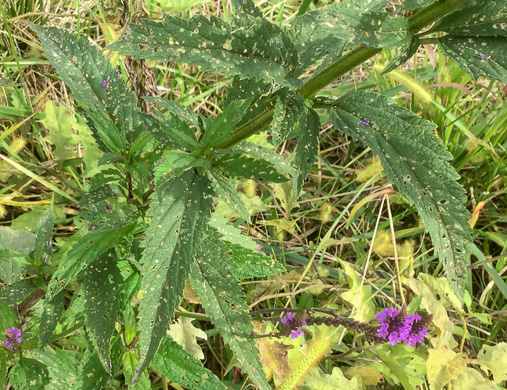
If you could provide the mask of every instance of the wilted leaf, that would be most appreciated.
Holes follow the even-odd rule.
[[[442,390],[452,379],[456,379],[460,374],[464,373],[467,365],[467,360],[461,355],[449,349],[443,348],[438,349],[429,349],[429,354],[427,362],[427,378],[432,390]]]
[[[176,323],[170,325],[168,333],[176,343],[177,343],[186,351],[195,358],[200,360],[204,360],[204,354],[197,342],[197,338],[207,340],[207,336],[205,332],[200,329],[195,327],[192,323],[193,319],[184,317],[179,317]]]

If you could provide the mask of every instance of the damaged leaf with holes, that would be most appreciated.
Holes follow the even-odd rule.
[[[385,173],[399,191],[414,204],[422,218],[426,228],[429,232],[436,251],[453,288],[457,295],[463,299],[466,268],[469,263],[471,232],[468,223],[469,213],[464,206],[466,199],[465,191],[457,182],[459,176],[448,162],[453,157],[433,134],[434,124],[421,118],[409,111],[396,106],[392,100],[379,94],[366,92],[354,92],[346,95],[336,101],[331,112],[331,121],[338,130],[357,138],[372,149],[374,153],[380,157]],[[357,124],[365,118],[369,118],[371,126],[361,126]]]

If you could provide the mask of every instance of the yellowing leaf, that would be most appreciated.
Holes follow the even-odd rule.
[[[289,368],[287,354],[287,350],[292,348],[292,347],[271,339],[266,338],[257,339],[261,362],[271,370],[275,376],[276,380],[280,380],[286,377],[289,371]]]
[[[446,278],[436,278],[432,276],[427,274],[421,273],[418,278],[424,282],[432,292],[434,294],[438,294],[442,300],[447,300],[458,313],[463,314],[462,304],[454,292],[450,284]]]
[[[469,367],[467,367],[464,373],[458,376],[458,378],[451,381],[453,390],[471,390],[469,389],[478,390],[498,390],[498,387],[496,386],[490,381],[482,376],[481,373],[474,369]]]
[[[481,369],[485,371],[491,371],[494,377],[495,383],[499,384],[503,381],[507,381],[507,342],[502,342],[492,346],[484,345],[478,355],[477,360],[480,365]]]
[[[349,380],[345,376],[339,368],[334,367],[331,375],[327,375],[317,368],[311,370],[305,381],[306,388],[313,390],[359,390],[363,388],[361,381],[361,378],[358,374]]]
[[[460,374],[464,373],[467,365],[467,359],[451,350],[444,348],[438,349],[429,349],[429,354],[427,362],[427,375],[428,381],[432,390],[441,390],[451,380],[457,378]]]
[[[351,367],[345,372],[345,376],[349,379],[353,379],[353,377],[357,375],[361,377],[362,383],[362,387],[365,388],[368,386],[375,386],[381,380],[382,376],[377,370],[371,367],[364,365],[360,365],[358,366]]]
[[[438,327],[437,337],[432,339],[431,341],[434,347],[439,348],[445,347],[452,349],[456,347],[458,343],[453,339],[454,324],[448,317],[446,309],[439,300],[437,300],[429,288],[423,281],[411,278],[407,279],[407,283],[414,293],[418,296],[422,296],[421,303],[421,307],[431,314],[433,314],[433,318],[432,322]],[[422,273],[418,275],[421,277]]]
[[[57,160],[63,161],[73,156],[76,152],[76,148],[80,141],[79,137],[76,133],[76,128],[78,125],[75,117],[65,106],[57,107],[54,102],[48,100],[45,110],[45,118],[41,122],[49,131],[49,135],[45,137],[45,140],[56,146],[53,152]]]
[[[342,298],[353,305],[355,309],[355,311],[352,317],[358,321],[369,322],[374,317],[375,311],[375,306],[371,299],[371,287],[361,284],[361,278],[356,273],[352,266],[346,262],[339,260],[347,278],[350,289],[347,291],[341,294]]]
[[[200,338],[206,340],[207,336],[205,332],[198,328],[194,327],[192,323],[193,319],[188,318],[184,317],[179,317],[177,323],[171,325],[168,332],[175,342],[179,344],[184,349],[197,359],[204,359],[204,355],[201,348],[197,342],[197,338]]]
[[[298,195],[295,193],[294,188],[293,180],[289,180],[289,181],[281,183],[276,183],[274,186],[274,193],[276,197],[280,202],[283,209],[290,215],[292,209],[297,207],[297,201]]]

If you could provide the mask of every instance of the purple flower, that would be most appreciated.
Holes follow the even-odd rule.
[[[388,342],[394,346],[398,342],[407,341],[408,346],[413,346],[422,343],[427,332],[427,328],[431,321],[432,315],[422,318],[419,314],[407,315],[405,306],[400,310],[396,310],[392,308],[387,308],[382,311],[377,313],[376,316],[381,325],[377,330],[377,334],[379,338],[390,341]]]
[[[291,330],[290,336],[292,340],[293,339],[297,338],[299,336],[304,334],[303,329],[302,331],[301,327],[307,324],[306,321],[302,321],[296,318],[294,314],[290,312],[287,313],[287,314],[283,316],[280,320],[287,330]]]
[[[416,344],[420,344],[424,341],[424,337],[427,333],[427,325],[423,322],[428,322],[422,320],[418,314],[408,315],[406,321],[410,324],[411,328],[408,336],[407,341],[408,346],[415,346]],[[430,319],[431,321],[431,316]]]
[[[110,79],[110,77],[106,77],[108,78],[102,83],[102,87],[105,88],[107,88],[108,83]]]
[[[365,119],[365,120],[358,123],[358,125],[364,125],[368,126],[370,125],[370,121],[367,119]]]
[[[10,328],[8,328],[5,332],[7,339],[2,341],[2,344],[12,350],[14,347],[15,343],[22,343],[21,330],[14,327]]]
[[[479,54],[478,53],[477,57],[482,60],[488,60],[492,57],[490,56],[486,56]]]
[[[388,340],[390,344],[394,346],[397,342],[406,341],[410,333],[411,325],[406,322],[406,312],[404,307],[401,311],[390,308],[386,308],[381,312],[377,313],[376,318],[382,324],[377,331],[377,335],[384,340]]]

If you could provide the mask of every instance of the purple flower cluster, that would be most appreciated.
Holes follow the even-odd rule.
[[[291,330],[290,336],[292,340],[293,339],[297,338],[299,336],[304,334],[303,329],[302,331],[301,327],[307,324],[306,321],[300,321],[300,320],[296,318],[294,314],[290,312],[289,312],[281,318],[280,321],[287,328],[285,329]]]
[[[409,346],[414,346],[423,342],[424,337],[427,333],[427,327],[431,320],[432,316],[428,316],[423,319],[417,314],[407,315],[405,306],[400,310],[396,310],[392,308],[387,308],[382,311],[377,313],[376,316],[381,325],[377,330],[377,334],[381,339],[388,340],[390,344],[394,346],[398,342],[406,341]]]
[[[2,341],[2,344],[12,350],[14,347],[15,343],[22,343],[21,330],[14,327],[10,328],[8,328],[5,332],[7,339]]]

